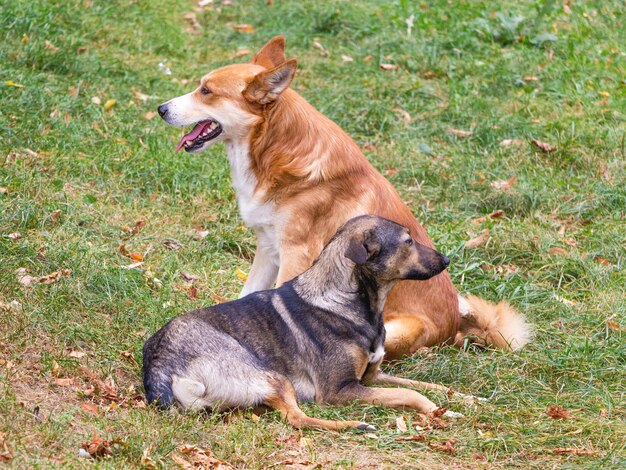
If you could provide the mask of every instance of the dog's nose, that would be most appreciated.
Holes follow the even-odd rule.
[[[449,265],[450,261],[450,260],[447,256],[443,256],[442,258],[442,262],[445,268],[446,267]]]
[[[168,111],[167,106],[168,105],[163,104],[158,107],[158,112],[161,118],[164,118]]]

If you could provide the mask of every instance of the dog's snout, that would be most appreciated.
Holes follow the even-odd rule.
[[[441,259],[443,266],[446,267],[449,265],[450,261],[449,257],[443,255]]]
[[[168,111],[168,107],[167,104],[163,104],[158,107],[158,112],[161,118],[164,118]]]

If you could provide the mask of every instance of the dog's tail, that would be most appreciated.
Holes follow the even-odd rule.
[[[461,323],[455,341],[458,346],[463,347],[467,342],[491,345],[502,349],[515,351],[521,348],[531,340],[533,335],[531,326],[526,321],[523,316],[507,303],[503,302],[496,304],[491,303],[477,297],[469,295],[464,297],[459,294],[459,309],[461,316]]]
[[[153,362],[147,349],[148,343],[144,347],[144,351],[142,372],[142,376],[147,402],[149,404],[156,402],[160,408],[165,409],[169,408],[173,404],[174,398],[172,388],[172,381],[171,374],[161,368],[154,367]]]

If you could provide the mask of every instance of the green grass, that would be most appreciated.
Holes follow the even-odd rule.
[[[96,460],[104,468],[140,467],[145,450],[157,466],[173,467],[172,452],[185,443],[212,450],[216,457],[241,468],[309,462],[327,467],[563,467],[616,468],[626,465],[625,449],[626,207],[626,26],[626,8],[622,2],[579,1],[567,8],[555,1],[382,2],[254,1],[220,5],[195,13],[202,28],[194,34],[183,16],[197,5],[190,1],[2,1],[0,29],[0,188],[0,285],[0,438],[0,465],[43,468],[61,460],[67,466],[85,465],[78,448],[95,437],[116,441],[109,456]],[[508,299],[536,325],[536,340],[519,354],[434,348],[391,367],[399,375],[447,384],[492,399],[476,409],[431,393],[430,397],[467,415],[445,428],[430,430],[426,442],[397,441],[396,416],[413,422],[412,413],[357,406],[338,408],[304,405],[312,416],[367,420],[380,428],[373,436],[357,432],[294,431],[273,412],[254,420],[251,412],[229,416],[180,415],[140,407],[142,341],[172,317],[223,297],[235,298],[242,285],[236,269],[247,271],[254,251],[254,235],[241,225],[222,145],[196,156],[174,154],[178,131],[144,115],[162,102],[192,89],[202,73],[231,62],[239,47],[254,51],[276,33],[288,37],[288,54],[300,60],[294,87],[353,136],[376,166],[389,177],[438,246],[453,259],[450,272],[459,290],[492,299]],[[49,285],[21,287],[15,272],[22,267],[35,277],[70,268],[71,275]],[[492,235],[486,247],[464,248],[463,243],[487,227]],[[119,253],[123,243],[130,252],[147,253],[140,269],[121,269],[133,261]],[[549,404],[572,409],[573,419],[553,420],[544,413]],[[426,443],[457,439],[455,455],[441,453]],[[559,446],[593,450],[593,455],[554,454]],[[179,272],[198,275],[196,299]],[[557,150],[545,154],[529,143],[532,138],[551,143]],[[518,178],[509,191],[493,189],[491,182]],[[147,226],[133,236],[122,229],[142,218]],[[231,24],[252,23],[254,34],[232,31]],[[205,239],[195,240],[189,232],[199,228],[209,231]],[[503,139],[522,139],[523,145],[500,147]],[[457,137],[446,129],[472,130],[470,137]],[[381,71],[381,62],[399,65],[396,71]],[[178,240],[179,250],[165,248],[164,240]],[[405,20],[413,14],[415,24],[409,37]],[[406,124],[395,108],[407,111],[413,120]],[[331,53],[325,57],[313,44],[316,39]],[[117,101],[108,113],[102,106],[109,98]],[[161,61],[173,71],[170,77],[158,68]],[[73,379],[73,385],[59,386],[56,379]],[[503,218],[488,218],[497,209],[506,212]],[[133,90],[150,96],[143,101]]]

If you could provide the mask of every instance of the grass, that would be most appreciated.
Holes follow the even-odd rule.
[[[626,7],[620,2],[491,1],[367,2],[214,2],[200,12],[195,1],[3,1],[0,32],[0,223],[0,464],[16,467],[85,466],[78,448],[99,438],[111,453],[95,461],[102,468],[173,466],[177,454],[190,461],[200,454],[181,454],[180,445],[194,445],[235,466],[250,468],[319,465],[326,467],[522,467],[619,468],[626,464],[625,447],[626,209],[626,80]],[[170,318],[196,307],[236,296],[242,285],[236,270],[248,271],[255,239],[239,218],[222,145],[196,156],[174,155],[178,131],[144,116],[162,102],[192,89],[200,76],[215,67],[251,57],[233,58],[239,49],[255,50],[276,33],[288,37],[288,53],[300,61],[294,87],[353,136],[373,163],[392,181],[439,247],[454,259],[449,271],[460,291],[513,302],[536,327],[536,340],[519,354],[434,348],[391,367],[396,374],[450,385],[492,399],[476,409],[431,393],[430,397],[467,415],[443,428],[429,430],[426,442],[403,441],[394,418],[417,422],[412,414],[371,407],[304,407],[312,416],[367,420],[380,427],[377,433],[294,431],[275,412],[256,418],[250,413],[215,416],[162,413],[142,407],[140,370],[142,342]],[[34,277],[70,268],[72,273],[51,284],[23,287],[15,273],[21,267]],[[570,419],[554,420],[544,413],[549,405],[561,405],[573,413]],[[488,244],[464,249],[464,242],[489,228]],[[451,455],[428,446],[456,438],[456,452]],[[134,261],[119,250],[145,259],[138,269],[122,269]],[[490,183],[517,178],[510,190],[498,190]],[[546,153],[529,143],[534,138],[557,149]],[[253,34],[232,30],[232,24],[254,25]],[[589,454],[555,453],[557,448],[584,449]],[[197,275],[193,290],[179,272]],[[129,233],[139,219],[147,223],[136,234]],[[457,137],[450,129],[473,131],[468,137]],[[519,139],[520,145],[500,146],[504,139]],[[398,70],[380,70],[381,63],[397,64]],[[409,36],[406,21],[412,14],[415,23]],[[405,110],[412,119],[407,124],[397,109]],[[197,230],[208,231],[204,239],[193,238]],[[183,16],[194,12],[198,25]],[[103,105],[116,99],[108,112]]]

